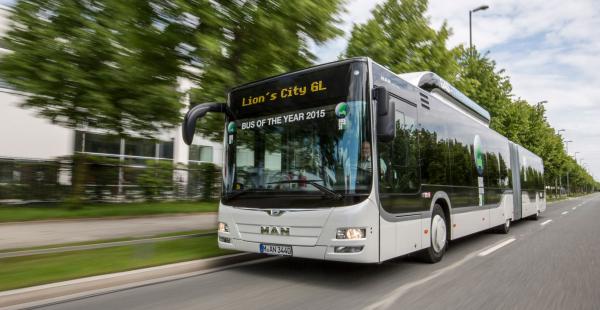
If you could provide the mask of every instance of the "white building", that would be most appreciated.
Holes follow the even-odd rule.
[[[222,161],[222,145],[199,137],[195,141],[191,148],[183,143],[179,129],[164,132],[160,138],[161,142],[156,143],[146,139],[115,139],[103,134],[101,130],[88,129],[74,130],[55,125],[43,118],[36,116],[35,111],[20,108],[19,105],[27,96],[12,89],[0,81],[0,133],[0,157],[11,158],[38,159],[50,159],[62,156],[71,155],[75,152],[91,153],[110,156],[140,157],[149,159],[156,158],[175,160],[175,163],[202,162],[212,162],[220,165]],[[10,9],[0,5],[0,36],[4,35],[8,28]],[[191,88],[191,83],[182,80],[180,84],[180,89],[184,94]],[[7,53],[7,50],[0,48],[0,53]]]
[[[75,130],[66,128],[53,124],[47,120],[36,115],[35,111],[23,109],[19,106],[26,98],[26,94],[20,93],[0,81],[0,138],[0,159],[47,160],[79,153],[93,154],[102,156],[118,158],[129,164],[139,165],[150,159],[156,159],[172,161],[176,164],[211,162],[221,166],[222,160],[222,145],[202,138],[197,135],[192,146],[188,147],[182,140],[180,128],[165,131],[160,136],[158,141],[140,138],[129,138],[125,139],[117,138],[104,134],[102,130],[86,128]],[[0,37],[5,34],[9,27],[10,8],[0,5]],[[183,80],[179,83],[183,98],[188,98],[186,94],[192,86],[189,82]],[[4,176],[0,176],[0,184],[2,179],[12,178],[10,171],[3,171]],[[0,47],[0,55],[11,52]]]

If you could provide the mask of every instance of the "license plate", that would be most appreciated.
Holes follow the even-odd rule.
[[[270,254],[271,255],[288,256],[292,256],[293,254],[292,250],[292,246],[288,245],[284,245],[264,244],[260,244],[260,253]]]

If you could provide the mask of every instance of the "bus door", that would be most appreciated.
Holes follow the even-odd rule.
[[[516,144],[510,142],[510,155],[512,175],[513,199],[513,220],[521,219],[522,215],[522,199],[521,194],[520,171],[520,160],[518,148]]]
[[[417,105],[410,99],[408,90],[406,96],[399,95],[395,92],[390,92],[390,100],[394,101],[396,125],[396,136],[393,141],[385,143],[378,142],[377,146],[379,162],[379,195],[382,209],[381,242],[380,256],[382,260],[404,254],[413,251],[420,246],[420,214],[423,208],[420,196],[420,180],[418,146],[418,139],[419,125],[417,115]]]

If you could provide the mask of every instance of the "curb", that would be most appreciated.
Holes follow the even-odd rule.
[[[264,255],[249,253],[239,253],[230,255],[158,266],[141,269],[89,277],[18,289],[0,292],[0,309],[19,309],[35,307],[98,295],[136,287],[170,281],[229,268],[265,257]]]

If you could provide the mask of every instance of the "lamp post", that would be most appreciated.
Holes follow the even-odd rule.
[[[564,142],[566,146],[566,151],[568,155],[568,144],[574,142],[571,140],[566,141]]]
[[[482,5],[478,7],[469,11],[469,44],[471,55],[472,57],[472,13],[488,9],[490,7],[487,5]]]
[[[589,166],[588,168],[587,163],[583,163],[583,166],[586,173],[588,173],[588,172]],[[584,186],[584,191],[587,195],[587,189],[588,191],[587,184],[588,183],[585,183]]]
[[[562,140],[561,132],[565,132],[567,130],[563,129],[559,129],[557,132],[557,134],[561,139]],[[562,172],[563,171],[559,170],[559,174],[560,186],[562,189]],[[547,102],[545,99],[544,101],[541,101],[537,104],[542,104]],[[558,187],[558,183],[555,178],[555,187]],[[557,192],[558,192],[558,190],[554,191]],[[558,196],[558,195],[559,194],[555,195]],[[568,155],[568,152],[567,153]]]
[[[574,152],[574,157],[576,164],[578,163],[577,160],[577,155],[581,153],[577,151],[578,152]]]
[[[571,195],[570,194],[570,185],[569,174],[569,170],[567,166],[567,196]],[[569,151],[568,150],[568,144],[574,141],[570,140],[567,140],[569,141],[565,141],[566,148],[566,152],[568,156]],[[566,130],[562,129],[558,131],[561,132],[559,131],[564,131]]]

